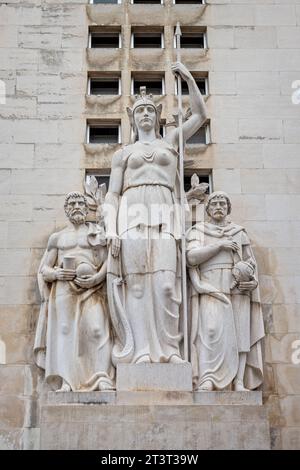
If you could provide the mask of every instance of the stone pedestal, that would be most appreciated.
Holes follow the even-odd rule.
[[[127,392],[58,393],[49,393],[46,401],[41,407],[41,449],[50,449],[139,450],[157,450],[246,449],[270,449],[269,425],[266,410],[261,404],[261,392],[195,392],[152,391],[136,392]]]
[[[175,364],[165,363],[160,363],[156,364],[150,363],[142,363],[138,364],[119,364],[117,367],[117,376],[116,387],[117,391],[167,391],[190,392],[192,391],[192,369],[190,363]]]

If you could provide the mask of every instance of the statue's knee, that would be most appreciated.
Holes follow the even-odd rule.
[[[129,289],[134,297],[138,299],[142,298],[144,293],[144,290],[141,284],[135,284]]]
[[[208,330],[208,335],[210,339],[212,339],[216,336],[217,332],[217,329],[213,327],[210,327]]]
[[[68,325],[69,324],[63,323],[61,326],[61,332],[63,335],[67,335],[70,331],[70,329]]]
[[[173,294],[173,287],[172,283],[168,282],[166,283],[164,283],[162,287],[164,295],[167,297],[171,297]]]
[[[94,328],[92,332],[92,334],[93,338],[98,339],[100,338],[101,334],[101,329],[99,328]]]

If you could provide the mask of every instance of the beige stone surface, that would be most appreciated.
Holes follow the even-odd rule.
[[[285,424],[285,416],[291,416],[289,396],[298,414],[297,401],[292,397],[299,392],[299,366],[289,362],[289,344],[292,339],[300,339],[299,272],[300,225],[298,220],[300,132],[299,105],[292,104],[292,83],[299,79],[300,65],[299,42],[300,9],[299,0],[210,0],[206,7],[175,5],[169,0],[164,5],[129,5],[126,0],[120,5],[87,5],[85,1],[47,1],[41,9],[39,2],[11,0],[0,5],[0,42],[1,54],[0,79],[4,80],[8,96],[6,106],[0,104],[0,266],[0,336],[7,346],[7,377],[11,377],[12,385],[4,385],[9,397],[8,408],[14,417],[14,409],[25,414],[25,409],[20,403],[14,408],[16,391],[21,390],[24,376],[23,365],[32,362],[31,347],[39,300],[34,275],[48,237],[53,230],[62,228],[64,222],[62,206],[63,196],[68,190],[81,189],[85,169],[110,169],[112,155],[119,145],[85,146],[86,118],[121,118],[123,142],[129,139],[129,128],[124,109],[130,102],[130,70],[165,70],[174,58],[172,31],[177,19],[181,24],[207,27],[208,52],[203,53],[184,51],[183,58],[193,71],[208,71],[209,97],[207,103],[210,112],[212,144],[205,149],[189,148],[186,153],[193,170],[212,171],[213,189],[227,189],[234,201],[233,219],[246,227],[254,244],[262,281],[262,294],[270,332],[266,384],[268,394],[280,393],[284,405],[270,416],[273,448],[300,448],[300,424]],[[123,95],[112,104],[106,97],[93,106],[86,100],[87,70],[122,71]],[[142,52],[129,50],[131,24],[165,25],[165,51]],[[89,24],[121,25],[124,50],[108,51],[86,51]],[[4,430],[0,422],[0,448],[6,448],[38,446],[38,428],[22,432],[23,421],[5,415],[2,422],[13,422],[15,427]],[[158,99],[164,106],[164,118],[171,120],[176,101],[172,76],[166,74],[166,96]]]
[[[117,364],[116,381],[116,387],[117,391],[177,391],[181,392],[186,391],[192,391],[192,369],[190,363],[177,364],[165,363],[159,363],[153,364],[149,363],[142,363],[138,364]]]
[[[217,406],[232,405],[255,406],[255,405],[262,406],[262,392],[258,391],[233,392],[225,391],[220,391],[206,392],[202,391],[200,392],[194,392],[194,403],[200,405],[208,405]]]
[[[22,399],[14,395],[4,395],[0,394],[0,411],[1,429],[7,429],[22,428],[24,423],[25,409],[25,401]]]
[[[17,428],[12,430],[0,429],[0,450],[19,450],[22,448],[23,440],[23,429],[21,428],[17,429]]]
[[[275,334],[270,334],[266,341],[266,353],[265,358],[268,363],[279,364],[285,363],[286,364],[290,364],[292,359],[293,349],[292,347],[293,343],[299,339],[299,335],[290,333],[285,334],[273,333]]]
[[[298,395],[292,396],[288,396],[282,399],[280,404],[284,421],[285,425],[288,426],[298,426],[299,428],[300,422],[300,415],[299,404],[300,394]]]
[[[105,404],[128,405],[188,405],[210,405],[214,406],[235,405],[251,406],[256,405],[262,406],[262,392],[234,392],[230,391],[200,392],[164,391],[121,391],[98,392],[60,392],[62,393],[48,392],[46,397],[42,398],[44,404],[55,405],[76,404]]]
[[[278,385],[278,391],[280,395],[299,395],[300,391],[300,383],[299,364],[276,364],[276,378]]]
[[[284,427],[282,431],[282,448],[286,450],[292,450],[299,449],[300,447],[300,427]]]
[[[300,316],[300,311],[299,304],[275,304],[273,307],[273,313],[274,331],[277,333],[298,333],[299,328]]]
[[[240,405],[228,406],[168,405],[151,406],[143,405],[79,405],[46,405],[42,406],[41,427],[41,449],[145,449],[162,450],[169,449],[268,449],[270,441],[268,423],[265,409],[260,406],[244,406]]]

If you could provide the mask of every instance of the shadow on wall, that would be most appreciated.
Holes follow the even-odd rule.
[[[6,345],[4,341],[0,339],[0,364],[6,364]]]

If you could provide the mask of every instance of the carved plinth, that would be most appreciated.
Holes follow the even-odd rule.
[[[228,391],[206,392],[168,391],[109,391],[105,392],[64,392],[60,393],[52,392],[48,392],[46,401],[48,405],[84,404],[139,405],[161,405],[165,404],[172,405],[176,404],[181,405],[210,405],[215,406],[232,405],[255,406],[262,406],[262,392],[258,391],[250,392],[234,392]]]
[[[155,364],[151,363],[141,363],[139,364],[119,364],[117,367],[117,374],[116,387],[117,391],[167,391],[190,392],[192,391],[192,373],[191,364],[187,363],[179,364],[169,364],[159,363]]]
[[[267,409],[259,403],[261,396],[261,392],[195,392],[153,392],[94,392],[72,393],[48,393],[47,402],[41,405],[41,449],[58,450],[70,449],[113,450],[125,450],[147,449],[156,450],[187,449],[270,449],[270,436]]]
[[[204,405],[241,405],[262,406],[262,391],[245,391],[241,392],[221,391],[214,391],[212,392],[194,392],[193,396],[193,400],[195,404]]]

